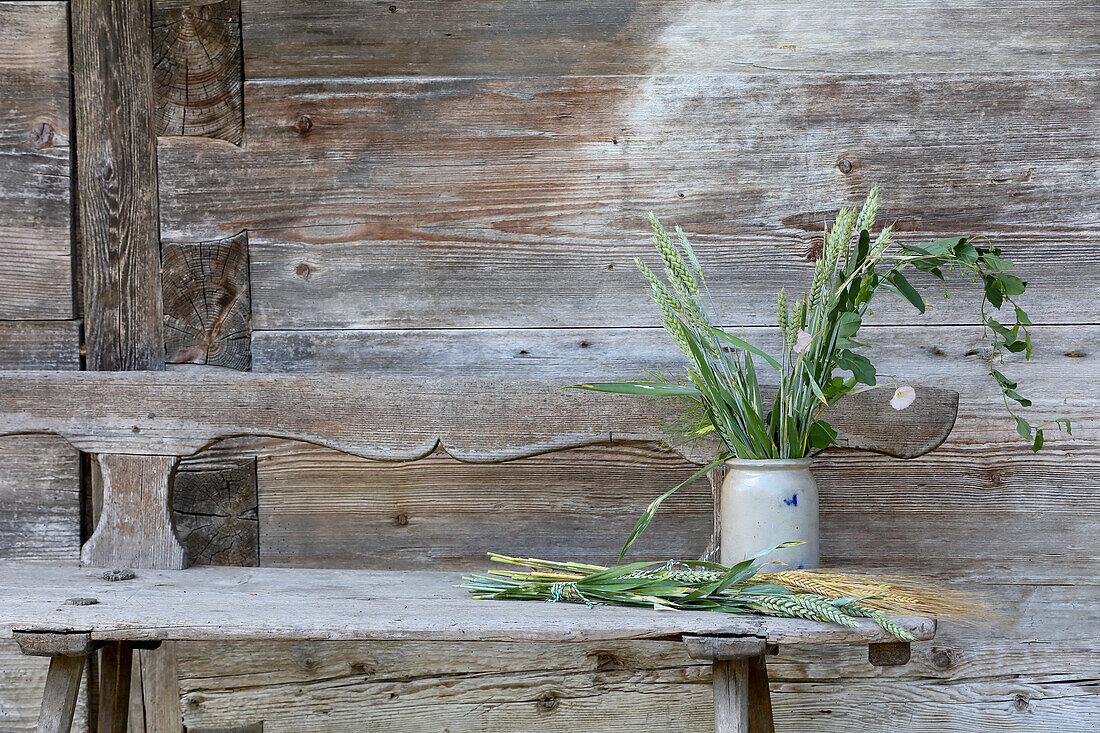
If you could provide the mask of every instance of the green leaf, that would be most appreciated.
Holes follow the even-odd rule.
[[[827,403],[828,401],[825,396],[822,389],[818,384],[811,373],[807,369],[804,373],[811,388],[817,398],[823,403]]]
[[[995,276],[983,276],[984,290],[986,298],[995,308],[999,309],[1003,303],[1003,291],[1000,283]]]
[[[580,389],[599,392],[634,395],[663,396],[684,396],[699,397],[700,393],[697,387],[656,381],[634,381],[632,382],[599,382],[570,385],[566,389]]]
[[[1027,344],[1023,341],[1017,341],[1013,342],[1006,342],[1005,347],[1009,352],[1014,353],[1018,353],[1023,351],[1027,348]]]
[[[1002,292],[1006,295],[1011,296],[1019,295],[1025,292],[1026,287],[1026,283],[1016,276],[1002,273],[993,276],[999,284]]]
[[[895,270],[888,275],[887,279],[897,290],[900,295],[923,314],[926,307],[924,302],[919,294],[901,273],[900,271]]]
[[[1027,439],[1032,439],[1032,429],[1029,423],[1021,417],[1016,416],[1016,430],[1018,434]]]
[[[1044,436],[1042,428],[1035,430],[1035,436],[1034,441],[1032,447],[1033,452],[1037,452],[1043,447],[1044,443]]]
[[[1009,260],[1003,259],[994,254],[989,252],[984,252],[981,256],[982,263],[986,269],[992,272],[1005,272],[1013,267],[1013,263]]]
[[[841,351],[837,361],[838,368],[850,371],[858,382],[873,387],[876,383],[876,369],[870,360],[864,356],[846,349]]]
[[[761,357],[771,366],[778,371],[782,371],[782,367],[780,363],[765,352],[746,341],[730,334],[718,328],[710,327],[716,336],[748,352]]]
[[[1024,407],[1028,407],[1032,405],[1032,401],[1031,400],[1020,395],[1012,389],[1007,389],[1003,391],[1007,397],[1016,401]]]
[[[722,464],[729,457],[724,453],[705,466],[689,478],[661,495],[651,502],[647,507],[629,535],[618,557],[620,562],[632,545],[645,530],[663,501],[667,499],[680,488],[704,476],[711,470]]]
[[[1015,313],[1017,321],[1022,324],[1027,325],[1033,325],[1031,321],[1026,312],[1022,310],[1019,306],[1015,306]]]
[[[814,448],[821,449],[827,448],[835,444],[835,441],[838,435],[837,431],[831,427],[831,425],[823,420],[817,420],[811,426],[808,435],[809,444]]]
[[[979,260],[979,254],[976,248],[966,240],[962,240],[954,248],[955,257],[961,262],[966,265],[973,265]]]
[[[1018,385],[1016,382],[1012,381],[996,369],[991,369],[991,374],[998,383],[1003,387],[1007,389],[1016,389]]]
[[[836,329],[838,336],[845,337],[850,337],[855,335],[861,326],[861,318],[858,313],[850,312],[844,312],[839,317],[837,321]]]

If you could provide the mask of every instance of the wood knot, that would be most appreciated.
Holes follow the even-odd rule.
[[[313,267],[304,262],[297,265],[295,272],[297,276],[305,280],[309,279],[313,271]]]
[[[1083,358],[1085,355],[1085,353],[1077,351],[1073,351],[1067,352],[1063,355],[1070,358]]]
[[[934,648],[931,659],[934,667],[941,670],[946,670],[951,667],[955,660],[953,653],[948,649]]]
[[[615,654],[609,651],[598,651],[591,655],[595,657],[596,668],[596,672],[604,673],[629,669],[627,662]]]
[[[853,166],[850,160],[842,158],[838,160],[837,165],[838,170],[843,174],[847,174],[851,172],[853,168]]]
[[[38,122],[33,126],[28,134],[28,143],[34,148],[39,150],[48,147],[53,143],[54,135],[53,127],[47,122]]]
[[[311,116],[307,114],[301,114],[297,119],[295,123],[295,128],[300,136],[307,136],[312,130],[314,125]]]
[[[555,694],[549,693],[536,700],[536,707],[541,711],[547,712],[552,711],[558,707],[561,699]]]
[[[114,582],[130,580],[136,578],[136,573],[131,569],[115,569],[104,572],[102,576],[105,581]]]
[[[589,345],[589,341],[583,340],[579,344],[581,348],[588,348],[590,344]]]
[[[408,525],[409,521],[407,514],[401,513],[396,516],[393,521],[394,526],[403,527]]]
[[[398,12],[398,7],[394,4],[392,4],[388,6],[388,11],[392,14],[394,14]]]
[[[824,238],[815,238],[803,252],[803,258],[808,262],[815,262],[822,256],[824,248]]]
[[[1014,711],[1019,712],[1026,712],[1030,710],[1030,699],[1022,694],[1015,695],[1011,704]]]
[[[94,168],[93,173],[96,178],[103,182],[110,182],[114,176],[113,164],[109,157],[103,156],[97,163]]]

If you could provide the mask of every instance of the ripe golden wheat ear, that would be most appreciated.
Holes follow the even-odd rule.
[[[971,592],[947,588],[931,579],[878,574],[872,575],[821,569],[817,570],[790,570],[777,573],[761,573],[756,577],[764,582],[774,582],[792,590],[833,598],[851,597],[860,598],[859,605],[895,614],[913,614],[933,616],[938,618],[971,619],[990,618],[994,613]]]

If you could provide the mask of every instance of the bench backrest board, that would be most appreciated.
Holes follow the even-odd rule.
[[[282,437],[324,445],[351,454],[379,460],[411,460],[429,454],[438,444],[459,461],[498,462],[555,450],[620,441],[659,441],[669,436],[666,428],[676,416],[675,405],[665,401],[565,389],[539,382],[505,382],[469,379],[429,380],[319,374],[254,374],[219,370],[215,372],[64,372],[0,371],[0,434],[45,433],[60,435],[82,452],[188,456],[223,438],[245,435]],[[954,423],[959,395],[947,390],[921,387],[915,404],[904,412],[890,409],[886,390],[864,393],[844,400],[829,413],[829,419],[840,432],[845,445],[905,458],[922,455],[944,442]],[[711,460],[712,447],[697,447],[691,457],[699,464]]]
[[[94,533],[81,550],[85,564],[167,568],[187,566],[186,554],[175,535],[170,508],[175,469],[179,461],[226,437],[265,436],[305,441],[374,460],[405,461],[422,458],[440,447],[462,462],[500,462],[568,448],[665,439],[677,414],[674,402],[564,389],[538,382],[507,382],[467,379],[446,380],[318,374],[262,374],[204,370],[183,372],[0,372],[0,434],[56,433],[80,450],[95,455],[103,477],[103,507]],[[889,408],[887,390],[864,393],[839,404],[828,416],[848,445],[908,459],[927,452],[944,442],[955,420],[957,393],[921,387],[916,403],[902,413]],[[676,450],[696,464],[705,464],[715,456],[716,443],[702,442]]]

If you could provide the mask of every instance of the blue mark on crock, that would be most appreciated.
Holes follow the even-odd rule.
[[[790,499],[783,499],[784,503],[788,506],[797,506],[797,493],[794,493]]]

